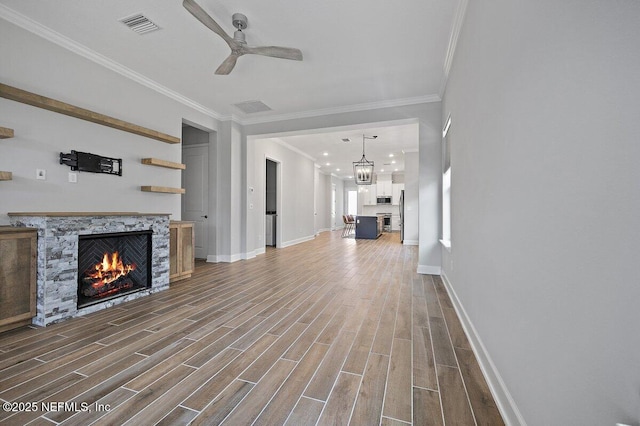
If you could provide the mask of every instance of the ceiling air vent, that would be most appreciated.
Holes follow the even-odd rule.
[[[151,32],[160,29],[159,27],[145,16],[141,14],[136,14],[131,16],[120,19],[119,21],[123,23],[128,27],[135,32],[139,34],[143,34]]]
[[[273,109],[260,101],[248,101],[235,104],[233,105],[241,111],[246,114],[251,114],[261,112],[270,111]]]

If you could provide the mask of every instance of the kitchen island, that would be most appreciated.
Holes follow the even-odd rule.
[[[356,219],[355,230],[355,239],[374,239],[378,238],[381,234],[383,229],[383,215],[378,215],[376,216],[357,216]]]

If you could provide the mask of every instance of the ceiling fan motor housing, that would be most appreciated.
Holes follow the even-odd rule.
[[[232,16],[232,20],[233,26],[239,30],[242,30],[247,28],[248,20],[246,16],[244,14],[240,13],[234,13]]]
[[[232,16],[232,22],[234,27],[238,29],[234,33],[234,40],[240,43],[246,43],[245,34],[241,31],[247,27],[248,21],[246,15],[239,13],[234,13]]]

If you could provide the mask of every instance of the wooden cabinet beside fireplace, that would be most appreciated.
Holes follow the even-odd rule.
[[[37,230],[32,228],[0,226],[0,332],[29,324],[36,313],[36,276]]]
[[[194,246],[194,231],[193,222],[177,221],[170,221],[169,229],[170,233],[170,282],[174,282],[180,280],[191,277],[195,267]]]

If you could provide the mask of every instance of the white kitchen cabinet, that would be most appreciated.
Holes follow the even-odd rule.
[[[379,179],[376,184],[377,190],[377,196],[392,196],[392,181],[390,180],[381,180]]]
[[[377,196],[376,185],[363,185],[359,190],[359,196],[361,196],[363,200],[363,205],[377,205]]]
[[[399,205],[400,195],[401,191],[404,190],[404,183],[400,183],[396,184],[392,184],[392,204],[395,205]]]
[[[377,203],[377,194],[376,185],[368,185],[368,192],[369,198],[368,205],[376,205]]]

